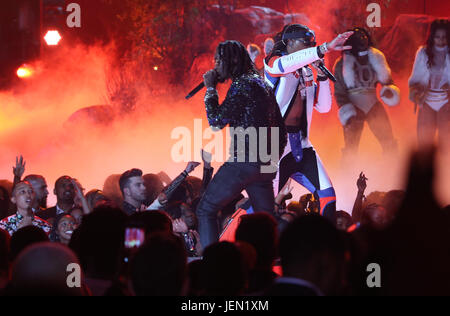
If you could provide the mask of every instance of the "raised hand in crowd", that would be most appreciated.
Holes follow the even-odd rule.
[[[282,189],[280,191],[275,199],[275,211],[276,213],[280,213],[282,211],[281,206],[281,205],[289,196],[290,194],[292,198],[292,196],[291,193],[293,189],[293,186],[291,186],[291,177],[286,183]]]
[[[353,208],[352,212],[352,216],[353,222],[360,222],[361,220],[362,212],[362,208],[364,196],[365,191],[367,187],[367,183],[368,179],[363,172],[361,172],[357,181],[357,185],[358,191]]]
[[[75,190],[76,199],[78,199],[78,201],[82,204],[79,206],[82,206],[84,215],[90,214],[92,210],[91,210],[87,201],[84,195],[83,194],[82,189],[80,184],[77,180],[72,178],[71,181],[72,184]]]
[[[147,210],[156,210],[166,206],[172,195],[175,191],[180,185],[196,167],[197,167],[201,164],[198,162],[194,162],[190,161],[187,165],[184,171],[176,178],[160,193],[155,201],[151,205],[147,207]]]
[[[16,163],[14,167],[13,165],[14,184],[20,182],[25,171],[26,161],[25,162],[22,155],[19,156],[21,157],[16,157]]]
[[[368,179],[363,172],[361,172],[357,181],[358,192],[364,193],[367,187],[367,183]]]

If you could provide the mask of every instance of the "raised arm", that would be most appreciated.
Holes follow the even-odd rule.
[[[15,168],[13,165],[13,176],[14,174],[13,184],[14,186],[21,181],[23,175],[25,171],[26,161],[24,161],[22,154],[20,157],[16,157],[16,163]]]
[[[71,179],[71,182],[75,190],[75,192],[77,196],[80,200],[82,204],[83,213],[84,215],[88,215],[93,210],[91,210],[87,201],[79,185],[75,179]]]
[[[352,212],[352,218],[354,222],[354,223],[359,222],[361,221],[362,215],[362,207],[364,196],[365,191],[367,187],[367,180],[368,180],[365,176],[363,172],[362,171],[357,181],[358,192],[355,201]]]
[[[316,61],[324,57],[328,52],[347,50],[353,48],[350,46],[343,46],[346,41],[354,32],[347,32],[338,35],[332,42],[325,43],[320,46],[308,48],[283,56],[275,56],[270,60],[268,64],[265,64],[265,69],[271,76],[280,76],[291,73]]]
[[[176,178],[169,184],[169,186],[160,193],[157,198],[146,210],[157,210],[164,206],[168,202],[175,191],[180,185],[189,175],[194,169],[201,164],[198,162],[189,162],[185,170]]]

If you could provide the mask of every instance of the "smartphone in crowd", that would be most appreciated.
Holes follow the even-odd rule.
[[[143,229],[139,228],[126,228],[125,235],[125,248],[129,249],[138,248],[143,245],[143,244],[145,240],[145,232]]]

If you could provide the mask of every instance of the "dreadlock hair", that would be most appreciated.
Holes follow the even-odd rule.
[[[254,64],[251,59],[245,46],[241,43],[237,41],[229,40],[219,44],[216,51],[216,56],[224,63],[226,72],[228,77],[223,79],[231,78],[233,80],[247,73],[257,74]]]
[[[448,19],[436,19],[431,23],[425,49],[426,53],[428,57],[428,67],[430,68],[433,66],[434,62],[434,50],[433,52],[434,44],[434,38],[438,30],[444,30],[446,33],[447,41],[447,45],[449,45],[450,43],[450,23]],[[450,54],[450,48],[449,46],[447,53]]]
[[[268,64],[271,58],[275,56],[281,56],[285,53],[287,52],[287,41],[283,39],[283,35],[288,34],[305,31],[307,29],[309,29],[305,26],[300,24],[288,24],[284,26],[284,28],[280,32],[275,35],[273,39],[274,42],[274,46],[271,52],[265,59],[266,64]]]

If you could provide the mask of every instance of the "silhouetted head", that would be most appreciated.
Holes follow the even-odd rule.
[[[97,189],[93,189],[87,193],[85,197],[89,206],[89,207],[92,211],[95,207],[104,202],[109,202],[111,201],[102,191]]]
[[[229,242],[221,242],[210,245],[206,248],[203,255],[203,263],[205,284],[205,295],[212,296],[236,296],[242,294],[243,291],[246,285],[246,276],[243,256],[237,246]]]
[[[9,193],[7,189],[2,186],[0,186],[0,220],[8,216],[9,213],[10,199]]]
[[[341,234],[330,221],[318,215],[303,216],[298,218],[285,229],[281,236],[279,250],[283,272],[283,276],[298,278],[306,280],[314,284],[323,292],[327,295],[340,293],[339,292],[344,277],[345,265],[345,246]]]
[[[393,190],[386,193],[383,200],[382,205],[386,210],[388,214],[388,216],[392,218],[395,216],[397,212],[400,208],[404,200],[406,192],[402,190]]]
[[[390,218],[385,208],[380,205],[376,204],[371,204],[364,208],[362,212],[361,225],[369,227],[373,229],[380,230],[386,228],[390,221]]]
[[[122,259],[125,235],[125,229],[127,220],[127,216],[121,209],[106,205],[101,205],[95,209],[92,213],[84,216],[81,226],[75,231],[69,245],[76,252],[87,275],[91,278],[95,278],[107,280],[111,280],[116,274]]]
[[[103,187],[103,191],[105,195],[116,203],[116,205],[122,205],[123,199],[123,198],[119,184],[119,180],[121,175],[117,174],[113,174],[113,175],[108,176],[104,183]]]
[[[146,236],[151,234],[160,232],[167,233],[172,233],[172,221],[166,212],[160,211],[149,211],[147,212],[138,212],[133,214],[128,218],[128,222],[127,227],[137,228],[141,228],[145,230]]]
[[[187,255],[182,240],[170,233],[155,233],[149,237],[145,243],[138,251],[131,262],[131,279],[133,288],[136,295],[141,296],[178,296],[183,294],[183,288],[185,284],[187,273]]]
[[[9,262],[10,242],[10,236],[8,232],[4,230],[0,229],[0,277],[3,271],[4,274],[8,271],[9,267]]]
[[[247,242],[253,246],[257,253],[257,265],[264,268],[271,267],[277,255],[278,241],[277,223],[271,215],[259,212],[254,214],[245,215],[240,218],[240,222],[235,234],[236,238],[236,241],[243,241]]]
[[[351,215],[344,211],[337,211],[336,214],[336,226],[339,230],[343,231],[347,231],[348,228],[352,225],[353,225],[353,221]]]
[[[60,244],[46,242],[42,242],[31,246],[25,249],[16,259],[12,267],[12,271],[11,288],[12,294],[23,295],[34,295],[79,296],[83,295],[81,287],[69,287],[67,284],[68,274],[67,270],[70,265],[79,263],[75,254],[67,247]],[[82,281],[82,276],[80,273],[80,286]]]
[[[22,250],[31,245],[36,243],[48,241],[49,240],[46,233],[41,229],[35,226],[27,226],[18,230],[12,235],[10,243],[10,260],[13,261]]]

